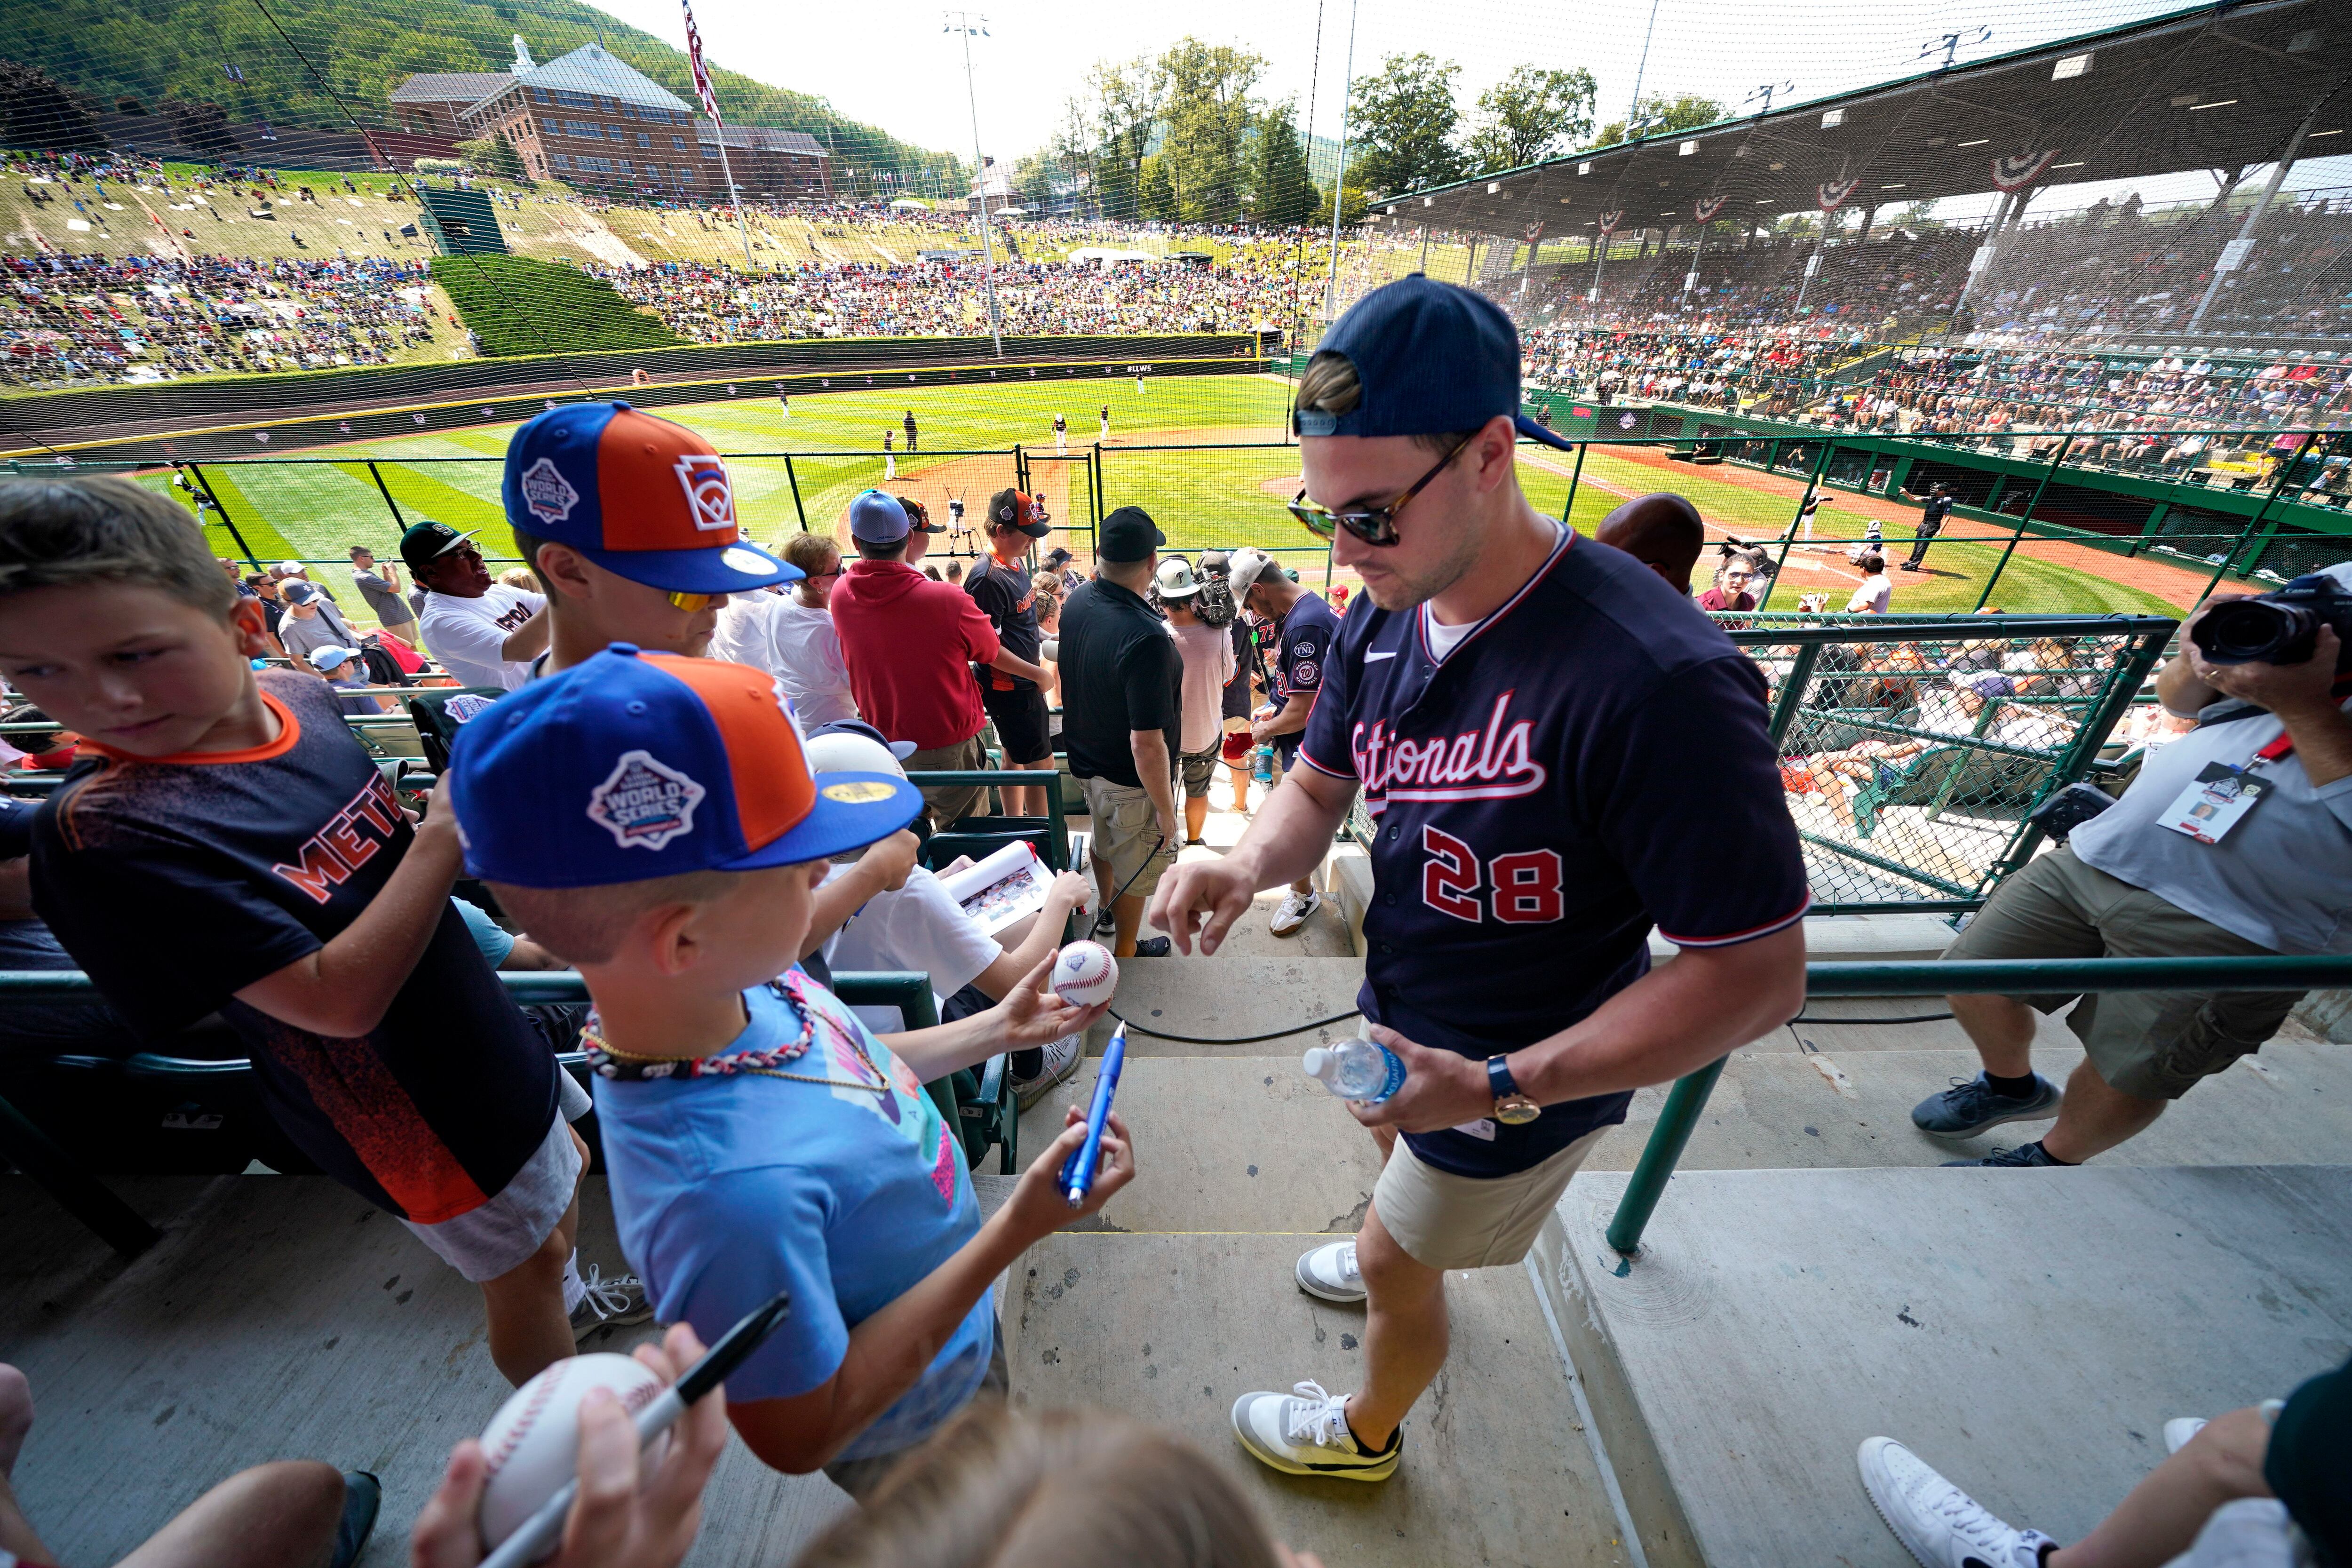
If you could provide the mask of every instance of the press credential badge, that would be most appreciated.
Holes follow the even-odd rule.
[[[2168,805],[2158,820],[2160,826],[2208,844],[2217,844],[2256,805],[2272,783],[2253,771],[2217,761],[2207,764],[2193,782]]]

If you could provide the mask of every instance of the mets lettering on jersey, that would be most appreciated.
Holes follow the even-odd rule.
[[[1765,936],[1801,919],[1811,898],[1766,725],[1764,680],[1753,663],[1687,602],[1630,556],[1569,534],[1530,582],[1439,659],[1426,638],[1426,607],[1391,613],[1361,602],[1338,630],[1298,760],[1360,786],[1374,824],[1375,894],[1366,916],[1365,1015],[1423,1044],[1480,1058],[1528,1045],[1566,1028],[1645,973],[1651,926],[1684,946],[1722,945]],[[1474,1177],[1527,1169],[1594,1128],[1623,1120],[1628,1094],[1569,1102],[1489,1139],[1459,1130],[1407,1137],[1425,1163]]]

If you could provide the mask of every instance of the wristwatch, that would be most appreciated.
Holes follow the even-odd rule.
[[[1486,1065],[1490,1087],[1494,1095],[1493,1120],[1507,1125],[1518,1125],[1532,1121],[1541,1114],[1541,1107],[1521,1091],[1511,1073],[1505,1055],[1495,1055],[1486,1059]]]

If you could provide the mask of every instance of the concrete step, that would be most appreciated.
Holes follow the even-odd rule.
[[[1295,1054],[1174,1058],[1143,1051],[1128,1064],[1118,1101],[1136,1140],[1142,1177],[1107,1206],[1105,1223],[1131,1232],[1271,1231],[1349,1234],[1360,1222],[1381,1165],[1373,1141],[1320,1086],[1305,1078]],[[1963,1048],[1817,1052],[1748,1047],[1734,1055],[1681,1162],[1682,1170],[1928,1166],[2039,1137],[2047,1122],[2009,1123],[1977,1140],[1950,1143],[1921,1134],[1908,1121],[1912,1106],[1977,1068],[1975,1053]],[[2187,1095],[2146,1133],[2100,1159],[2100,1165],[2169,1165],[2352,1163],[2352,1047],[2279,1040]],[[1662,1088],[1638,1091],[1626,1124],[1598,1144],[1587,1169],[1619,1172],[1633,1167],[1666,1098]],[[1091,1098],[1094,1070],[1084,1067],[1024,1116],[1022,1147],[1043,1149],[1060,1128],[1065,1107]],[[2061,1082],[2081,1058],[2080,1047],[2050,1045],[2036,1051],[2038,1068]],[[1901,1036],[1903,1029],[1854,1030],[1854,1035]]]
[[[1313,1378],[1333,1392],[1351,1391],[1361,1379],[1364,1310],[1324,1304],[1298,1291],[1291,1272],[1297,1252],[1319,1239],[1314,1235],[1136,1235],[1063,1233],[1034,1247],[1014,1272],[1003,1301],[1013,1403],[1027,1406],[1105,1405],[1179,1433],[1227,1468],[1287,1545],[1354,1568],[1443,1563],[1593,1568],[1633,1561],[1546,1314],[1526,1271],[1493,1268],[1449,1280],[1453,1356],[1405,1426],[1405,1458],[1392,1479],[1379,1485],[1285,1476],[1262,1467],[1238,1446],[1229,1415],[1238,1395]]]
[[[1538,1247],[1538,1273],[1652,1565],[1776,1568],[1799,1563],[1906,1568],[1911,1559],[1876,1516],[1856,1477],[1855,1447],[1874,1434],[1898,1438],[2009,1521],[2076,1541],[2163,1457],[2162,1423],[2175,1415],[2212,1415],[2260,1402],[2340,1363],[2352,1330],[2352,1167],[2168,1169],[2103,1165],[2066,1171],[1692,1171],[1681,1178],[1630,1263],[1608,1249],[1602,1237],[1625,1178],[1601,1173],[1580,1176]]]
[[[1301,952],[1244,956],[1229,947],[1213,957],[1137,958],[1122,961],[1113,1008],[1140,1027],[1129,1029],[1129,1056],[1223,1056],[1297,1050],[1353,1035],[1359,1025],[1352,1014],[1362,978],[1362,962],[1351,956],[1316,956]],[[1154,1027],[1206,1039],[1236,1039],[1284,1031],[1272,1040],[1233,1046],[1193,1044],[1159,1039],[1140,1031]],[[1088,1038],[1089,1054],[1099,1054],[1115,1025],[1107,1017],[1092,1027]],[[1349,1015],[1319,1028],[1303,1029],[1297,1026],[1339,1015]]]
[[[242,1468],[299,1456],[376,1473],[384,1484],[383,1512],[359,1568],[398,1568],[408,1562],[407,1532],[460,1437],[478,1433],[510,1392],[485,1349],[482,1297],[398,1224],[325,1176],[120,1177],[107,1184],[166,1234],[137,1260],[121,1261],[24,1176],[0,1177],[0,1355],[30,1379],[37,1415],[12,1481],[22,1507],[61,1563],[117,1563],[209,1488]],[[824,1478],[782,1476],[731,1439],[706,1497],[703,1529],[685,1568],[740,1568],[786,1563],[851,1502]],[[578,1238],[583,1262],[624,1273],[604,1177],[589,1176],[582,1185]],[[604,1330],[583,1348],[624,1352],[656,1329]]]

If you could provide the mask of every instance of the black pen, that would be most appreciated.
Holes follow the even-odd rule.
[[[772,1299],[743,1318],[670,1386],[634,1416],[641,1449],[668,1429],[688,1409],[719,1385],[755,1351],[787,1317],[791,1306],[789,1291],[779,1291]],[[480,1568],[524,1568],[553,1549],[579,1489],[575,1476],[537,1510],[484,1560]]]

